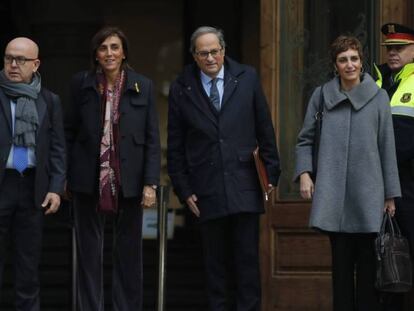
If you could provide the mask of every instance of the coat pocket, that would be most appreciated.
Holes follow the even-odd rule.
[[[237,153],[239,164],[239,166],[242,168],[254,168],[254,164],[253,151],[240,151]]]
[[[130,103],[131,105],[136,107],[139,106],[147,106],[148,104],[148,98],[143,97],[145,96],[140,96],[137,94],[136,96],[132,96],[130,99]]]
[[[244,150],[237,153],[239,162],[239,168],[236,173],[237,181],[238,186],[239,184],[239,189],[243,191],[246,190],[258,190],[260,186],[259,183],[253,157],[253,151],[248,150]]]
[[[144,133],[137,133],[133,135],[133,140],[136,145],[141,145],[145,144],[145,137]]]

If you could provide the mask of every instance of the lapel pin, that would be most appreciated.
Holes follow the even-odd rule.
[[[138,84],[136,81],[135,84],[134,84],[136,92],[139,93],[140,91],[138,85]]]

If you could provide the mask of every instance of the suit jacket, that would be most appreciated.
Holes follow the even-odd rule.
[[[258,145],[271,183],[277,185],[280,173],[279,160],[274,131],[268,107],[257,74],[253,68],[238,63],[226,57],[225,62],[224,92],[222,100],[222,107],[219,113],[212,107],[200,82],[200,71],[195,64],[189,65],[171,86],[169,97],[168,132],[168,171],[175,191],[182,203],[193,193],[197,195],[202,221],[241,212],[264,212],[262,196],[252,153]]]
[[[61,107],[60,100],[57,95],[43,88],[36,102],[39,119],[39,126],[36,136],[36,146],[35,150],[36,160],[35,187],[35,195],[34,200],[36,207],[40,208],[47,192],[51,192],[61,194],[64,186],[66,166],[65,161],[65,145]],[[3,179],[7,161],[12,144],[12,120],[10,100],[0,88],[0,184]],[[48,92],[48,96],[43,95]]]
[[[158,119],[154,99],[152,82],[145,77],[131,70],[127,70],[125,86],[121,96],[119,108],[120,112],[119,139],[119,150],[121,185],[124,197],[140,197],[145,184],[158,184],[160,171],[160,149]],[[73,77],[71,87],[72,101],[65,118],[66,139],[68,148],[68,186],[73,191],[92,194],[98,190],[100,145],[102,133],[102,114],[101,99],[97,88],[96,75],[89,72],[80,72]]]

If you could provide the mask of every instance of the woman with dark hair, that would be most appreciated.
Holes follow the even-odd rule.
[[[66,116],[66,132],[68,151],[68,175],[67,186],[73,197],[74,209],[74,219],[78,248],[78,310],[84,311],[104,310],[103,277],[103,244],[105,219],[109,217],[113,220],[114,226],[113,232],[114,238],[112,287],[112,300],[113,310],[126,311],[142,310],[142,209],[156,205],[156,187],[159,182],[160,164],[160,149],[157,113],[155,107],[152,81],[132,70],[128,64],[128,47],[127,38],[120,29],[113,27],[105,27],[96,33],[91,43],[92,70],[77,73],[72,79],[71,88],[72,101]]]
[[[395,152],[393,129],[388,97],[385,91],[379,88],[369,74],[362,72],[362,44],[353,36],[340,36],[331,45],[331,56],[336,76],[321,87],[316,88],[309,102],[303,126],[299,134],[296,149],[296,163],[295,180],[300,180],[300,194],[305,199],[312,199],[310,226],[327,234],[330,238],[332,254],[333,311],[376,311],[380,309],[374,285],[375,281],[375,259],[374,240],[380,228],[383,213],[387,212],[394,216],[395,211],[394,198],[400,196],[400,189]],[[315,184],[311,177],[313,172],[312,149],[314,142],[316,121],[315,117],[321,99],[323,103],[322,126],[317,164],[317,175]]]

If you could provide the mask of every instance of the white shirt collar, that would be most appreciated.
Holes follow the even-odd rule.
[[[207,75],[202,71],[200,69],[200,77],[203,84],[208,84],[212,79],[211,77]],[[215,77],[224,80],[224,65],[223,65],[220,70],[217,76]]]

